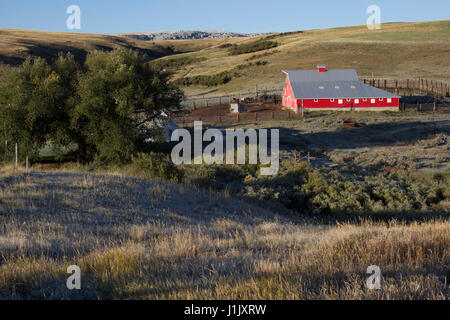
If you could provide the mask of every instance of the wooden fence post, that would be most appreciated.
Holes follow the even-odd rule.
[[[8,142],[6,139],[5,143],[4,156],[4,161],[6,165],[7,159],[7,150]]]
[[[437,97],[435,94],[434,98],[433,111],[434,112],[438,111],[437,110]]]
[[[26,173],[28,173],[29,163],[29,159],[27,155],[26,157]]]
[[[18,167],[18,145],[16,142],[15,147],[15,169],[19,168]]]

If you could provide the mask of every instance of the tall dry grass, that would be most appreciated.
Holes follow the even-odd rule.
[[[446,220],[407,224],[394,221],[386,224],[367,221],[357,224],[317,225],[301,219],[282,209],[278,212],[271,212],[230,197],[163,182],[135,179],[119,176],[34,172],[27,175],[3,171],[0,177],[0,297],[6,299],[307,299],[448,299],[446,278],[449,265],[450,223]],[[80,266],[82,273],[82,291],[70,291],[66,289],[67,267],[74,264]],[[371,265],[378,265],[382,271],[382,290],[373,291],[366,288],[366,268]]]

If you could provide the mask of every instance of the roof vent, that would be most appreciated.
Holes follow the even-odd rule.
[[[321,64],[317,65],[318,72],[323,73],[321,72],[326,72],[326,65],[324,64]]]

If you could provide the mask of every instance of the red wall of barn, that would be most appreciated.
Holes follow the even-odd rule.
[[[289,107],[293,109],[297,109],[296,100],[291,86],[289,77],[287,77],[286,82],[284,89],[283,96],[283,106]]]
[[[375,103],[371,103],[371,99],[367,97],[367,101],[362,100],[365,98],[359,98],[359,104],[354,103],[356,98],[354,98],[349,101],[346,99],[342,99],[343,103],[339,105],[339,99],[335,99],[333,103],[330,99],[318,99],[318,102],[315,102],[314,99],[303,99],[304,108],[348,108],[355,107],[353,108],[376,107],[399,107],[400,102],[398,98],[392,98],[392,102],[390,103],[387,102],[387,98],[383,98],[383,101],[380,101],[379,98],[375,98]],[[302,100],[298,99],[296,100],[291,86],[289,77],[287,77],[284,89],[283,96],[283,106],[289,107],[295,110],[302,107]]]
[[[363,101],[363,99],[359,99],[359,104],[354,103],[355,99],[351,99],[348,102],[347,99],[342,99],[343,103],[339,105],[339,99],[335,99],[332,103],[330,99],[318,99],[318,102],[315,102],[314,99],[304,99],[303,104],[304,102],[304,108],[348,108],[355,107],[353,108],[376,107],[399,107],[399,98],[392,98],[392,102],[390,103],[387,102],[387,98],[384,98],[383,101],[379,101],[379,97],[375,99],[375,103],[371,103],[371,99],[368,98],[367,101]],[[298,99],[297,102],[298,106],[301,107],[302,103],[301,99]]]

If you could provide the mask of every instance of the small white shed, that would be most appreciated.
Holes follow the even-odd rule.
[[[230,109],[231,113],[241,113],[246,112],[248,111],[248,107],[245,105],[241,104],[237,102],[230,104]]]

